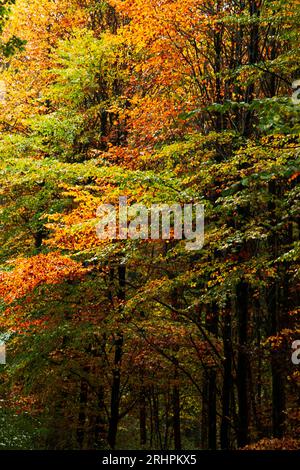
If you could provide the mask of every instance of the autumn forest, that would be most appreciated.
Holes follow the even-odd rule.
[[[134,449],[172,450],[205,449],[254,450],[300,449],[300,322],[299,291],[300,175],[300,3],[296,0],[4,0],[0,2],[0,338],[7,357],[0,366],[0,450]],[[119,204],[120,196],[131,206],[176,205],[203,205],[205,214],[203,247],[189,251],[185,239],[176,239],[172,225],[168,237],[122,237],[111,235],[104,239],[98,236],[99,206]]]

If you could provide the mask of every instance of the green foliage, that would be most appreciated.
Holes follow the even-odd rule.
[[[116,55],[119,51],[119,40],[109,34],[96,38],[91,31],[79,30],[74,32],[72,37],[60,42],[54,54],[54,60],[58,65],[48,73],[56,77],[40,100],[47,103],[48,110],[45,115],[37,116],[29,121],[32,131],[42,141],[42,147],[46,153],[66,159],[80,159],[85,158],[87,149],[92,146],[96,148],[105,146],[106,131],[112,120],[116,119],[116,111],[122,104],[122,99],[118,97],[121,82],[126,79],[126,72],[120,68],[110,66],[116,59]]]

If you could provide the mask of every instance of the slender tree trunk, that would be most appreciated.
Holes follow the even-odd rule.
[[[95,447],[100,449],[103,447],[105,432],[105,425],[106,425],[103,413],[104,409],[105,409],[104,404],[104,387],[100,386],[98,390],[97,399],[97,415],[96,415],[94,432],[95,438]]]
[[[172,420],[173,426],[174,444],[175,450],[181,450],[182,446],[181,441],[181,427],[180,404],[180,394],[179,375],[179,371],[178,367],[180,363],[176,357],[174,360],[174,384],[172,390],[172,406],[173,418]],[[180,308],[180,296],[177,288],[172,290],[170,302],[175,309]],[[178,353],[179,349],[179,345],[173,346],[174,353]]]
[[[217,374],[216,370],[213,366],[209,371],[209,377],[208,396],[209,400],[208,417],[208,422],[209,426],[208,433],[208,447],[212,450],[216,449],[217,445],[217,395],[216,391],[217,383]],[[207,321],[207,326],[208,330],[217,338],[218,332],[218,308],[217,304],[213,303],[211,309],[211,314]]]
[[[213,369],[209,371],[209,388],[208,392],[209,400],[209,408],[208,421],[209,425],[208,434],[208,446],[210,450],[216,449],[217,442],[216,439],[217,424],[216,417],[216,380],[217,376],[216,371],[217,370]]]
[[[120,371],[122,355],[123,341],[123,336],[119,333],[117,333],[114,341],[115,345],[114,370],[113,368],[113,379],[111,393],[110,419],[109,423],[108,440],[109,445],[113,449],[115,448],[119,417],[120,390],[120,381],[121,383]]]
[[[271,352],[272,391],[272,426],[273,436],[278,438],[282,437],[284,432],[285,412],[285,381],[282,369],[282,362],[276,350]],[[282,327],[279,285],[279,267],[277,263],[277,277],[269,289],[268,294],[268,303],[270,322],[271,324],[270,335],[275,336],[279,333]],[[278,189],[275,181],[271,181],[269,184],[269,193],[274,197],[269,203],[269,209],[271,213],[271,218],[275,226],[276,224],[276,204],[275,199],[278,195]],[[276,233],[270,239],[271,250],[273,251],[273,258],[276,259],[279,253],[278,241],[278,237]]]
[[[272,351],[271,356],[272,386],[272,424],[273,436],[278,438],[282,437],[284,432],[285,410],[285,381],[283,376],[281,360],[278,356],[277,351]],[[277,281],[275,282],[269,291],[269,306],[271,317],[271,335],[276,335],[280,330],[278,312],[279,308],[278,289]]]
[[[243,280],[238,284],[236,293],[237,305],[238,333],[239,347],[238,352],[237,375],[238,403],[238,420],[239,424],[237,437],[238,447],[244,447],[248,442],[249,403],[248,396],[248,360],[247,347],[248,313],[248,284]]]
[[[173,426],[174,440],[174,444],[175,450],[181,450],[181,431],[180,408],[180,391],[178,383],[178,367],[175,363],[174,379],[173,394],[172,398],[173,412]]]
[[[106,425],[107,425],[105,413],[105,389],[101,380],[98,387],[96,401],[96,408],[94,416],[94,423],[92,431],[91,446],[93,448],[100,449],[104,447],[106,438]],[[96,360],[94,366],[92,370],[92,373],[100,378],[102,375],[103,368],[106,366],[105,361],[105,353],[107,338],[106,333],[103,333],[101,339],[96,335],[94,341],[95,341],[94,345],[92,349],[92,353],[93,357],[99,360],[100,364],[100,368]]]
[[[214,32],[214,42],[215,58],[214,62],[215,82],[215,101],[220,104],[223,102],[222,91],[221,71],[222,67],[222,31],[221,29]],[[223,129],[223,115],[217,111],[215,119],[215,128],[217,132],[221,132]],[[217,0],[216,13],[219,14],[220,10],[221,4],[220,0]],[[222,155],[219,156],[222,158]]]
[[[81,379],[80,390],[80,395],[79,399],[80,403],[80,408],[78,418],[77,437],[77,441],[80,449],[82,449],[84,444],[85,433],[86,415],[86,408],[88,400],[88,385],[85,379]]]
[[[260,8],[257,0],[249,0],[249,14],[252,21],[250,25],[250,34],[248,48],[248,61],[249,65],[256,64],[259,58],[259,49],[260,31],[260,27],[258,22],[260,15]],[[253,126],[255,122],[254,114],[252,110],[246,110],[245,114],[244,129],[244,136],[251,136],[253,133]],[[245,100],[246,103],[250,103],[253,101],[255,94],[255,83],[253,82],[248,85],[246,89]]]
[[[221,425],[220,440],[222,449],[230,449],[230,411],[232,388],[232,338],[231,313],[227,305],[226,307],[224,318],[224,330],[223,334],[224,354],[225,359],[224,362],[223,385],[222,390],[222,414]]]
[[[157,445],[159,449],[163,449],[163,445],[160,427],[160,419],[159,412],[160,406],[159,401],[159,397],[154,388],[152,388],[152,397],[153,409],[153,413],[154,431]]]
[[[118,427],[119,419],[120,392],[121,376],[121,365],[123,349],[123,335],[121,331],[116,331],[114,342],[115,350],[114,363],[114,367],[112,373],[113,377],[112,384],[111,395],[110,418],[108,434],[108,442],[111,448],[114,449],[116,444],[116,439]],[[119,290],[118,297],[121,303],[125,301],[125,284],[126,270],[125,266],[120,266],[118,271],[119,279]],[[122,303],[120,308],[122,309]]]
[[[139,405],[140,405],[139,409],[139,413],[140,433],[140,444],[141,446],[145,446],[147,442],[147,421],[146,400],[146,393],[145,388],[146,387],[142,386],[140,392],[140,396]]]
[[[202,376],[202,399],[201,422],[201,449],[206,450],[208,447],[208,427],[209,429],[208,420],[209,398],[209,385],[208,372],[205,367],[203,371]]]

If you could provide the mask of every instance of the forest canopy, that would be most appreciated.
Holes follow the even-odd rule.
[[[0,11],[0,213],[0,338],[5,344],[7,361],[0,366],[0,449],[300,449],[300,353],[292,361],[292,345],[300,339],[299,276],[300,81],[299,40],[300,9],[298,0],[18,0],[1,2]],[[185,239],[176,239],[171,229],[169,239],[145,237],[137,239],[111,237],[102,241],[97,234],[100,206],[118,204],[122,196],[131,205],[203,205],[205,213],[204,243],[200,250],[187,251]]]

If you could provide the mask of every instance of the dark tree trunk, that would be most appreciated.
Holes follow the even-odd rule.
[[[80,390],[80,398],[79,396],[80,404],[80,408],[78,418],[77,437],[77,441],[80,449],[82,449],[84,444],[85,433],[86,413],[86,408],[88,400],[88,385],[85,379],[81,379]]]
[[[106,436],[107,428],[106,430],[107,423],[105,413],[105,389],[101,380],[97,388],[96,405],[96,409],[94,415],[94,420],[91,439],[91,448],[101,449],[105,446]],[[97,359],[94,366],[92,370],[93,375],[96,376],[101,377],[105,361],[105,350],[106,348],[107,336],[105,332],[100,339],[96,334],[94,340],[94,345],[91,350],[93,357]],[[98,360],[102,366],[96,365]]]
[[[97,413],[95,421],[95,427],[94,431],[95,437],[95,444],[96,448],[102,448],[104,443],[105,431],[106,424],[104,419],[103,412],[105,408],[104,403],[104,387],[100,386],[98,391],[97,402]]]
[[[208,449],[212,450],[216,449],[216,431],[217,431],[216,412],[216,370],[213,369],[209,371],[209,382],[208,397],[209,395],[208,422],[209,426],[208,431]]]
[[[173,418],[173,426],[174,440],[174,444],[175,450],[181,450],[182,446],[181,445],[181,432],[180,409],[180,391],[178,383],[178,368],[176,364],[175,363],[174,379],[173,394],[172,398]]]
[[[208,393],[209,387],[208,372],[205,367],[203,371],[202,376],[202,402],[201,425],[201,449],[204,449],[203,450],[208,448],[208,427],[209,429],[208,420],[209,397],[209,391]]]
[[[145,388],[146,387],[142,386],[140,392],[140,405],[139,412],[140,432],[140,444],[141,446],[145,446],[147,442],[147,422],[146,401],[146,393]]]
[[[237,304],[238,334],[238,352],[237,375],[238,403],[238,434],[237,439],[238,447],[244,447],[248,442],[249,403],[248,396],[248,355],[247,346],[248,324],[248,285],[243,279],[237,286],[237,290],[236,294]]]
[[[224,343],[224,358],[225,356],[224,365],[223,379],[222,396],[222,415],[221,424],[220,441],[222,449],[230,449],[230,410],[232,390],[232,334],[231,317],[231,313],[227,305],[226,307],[224,318],[223,345]]]
[[[285,412],[285,380],[282,368],[282,362],[280,356],[276,350],[272,350],[271,355],[272,389],[272,433],[274,437],[282,437],[284,432]],[[268,302],[269,316],[271,325],[270,332],[270,336],[276,336],[280,331],[282,327],[282,319],[280,301],[279,285],[280,279],[279,267],[277,264],[278,276],[268,290]],[[276,197],[278,197],[278,188],[275,181],[271,181],[269,184],[269,192],[272,197],[269,203],[270,214],[272,223],[276,226]],[[277,232],[276,231],[270,239],[271,251],[272,249],[274,260],[278,257],[279,252]]]
[[[209,426],[208,435],[208,443],[209,449],[213,450],[216,449],[217,443],[217,435],[216,437],[217,429],[217,395],[216,391],[217,381],[217,373],[215,368],[211,368],[209,371],[209,384],[208,391],[209,403],[208,422]],[[218,308],[217,304],[213,303],[210,317],[207,320],[207,327],[208,329],[216,338],[218,334]]]
[[[280,438],[284,435],[285,412],[286,407],[285,398],[285,379],[282,360],[280,352],[275,350],[271,352],[272,389],[272,433],[274,437]],[[271,318],[271,335],[275,335],[279,333],[283,325],[281,323],[279,287],[277,279],[269,290],[269,307]]]
[[[111,448],[114,449],[116,444],[116,439],[118,427],[119,419],[120,394],[121,374],[121,365],[123,349],[123,335],[119,330],[115,335],[114,343],[115,349],[114,363],[114,367],[112,373],[113,377],[112,381],[111,396],[110,417],[108,435],[108,442]],[[125,300],[125,284],[126,270],[125,266],[120,266],[118,271],[119,279],[119,288],[118,297],[121,304],[121,310],[122,308],[122,304]]]
[[[153,414],[153,419],[154,429],[156,444],[157,445],[159,449],[163,449],[163,444],[161,432],[160,427],[160,420],[159,411],[160,409],[159,396],[154,387],[152,389],[152,394]]]
[[[272,351],[271,356],[272,386],[272,424],[273,436],[278,438],[282,437],[284,432],[285,410],[285,381],[283,375],[281,360],[277,351]],[[280,331],[279,320],[279,311],[278,286],[276,281],[269,290],[269,306],[271,317],[271,335],[275,335]]]
[[[114,341],[115,345],[114,370],[113,368],[113,379],[111,391],[111,396],[110,417],[108,435],[108,443],[113,450],[115,448],[116,440],[119,418],[120,390],[120,383],[121,381],[120,370],[122,355],[123,340],[123,336],[119,333],[117,333]]]
[[[220,104],[223,102],[222,91],[221,71],[222,65],[222,32],[223,31],[219,30],[214,33],[214,46],[215,54],[214,67],[215,77],[216,75],[215,82],[215,102]],[[215,128],[217,132],[221,132],[223,129],[223,115],[217,111],[215,119]],[[217,0],[216,13],[219,14],[220,10],[221,4],[220,0]]]
[[[260,16],[260,8],[257,0],[249,0],[249,14],[252,21],[250,25],[250,34],[248,48],[248,61],[249,65],[256,64],[259,58],[259,50],[260,28],[258,21]],[[244,135],[249,137],[253,134],[255,121],[256,121],[254,114],[252,110],[246,110],[245,114],[244,129]],[[253,100],[255,95],[255,83],[253,82],[247,86],[245,96],[245,102],[250,104]]]

